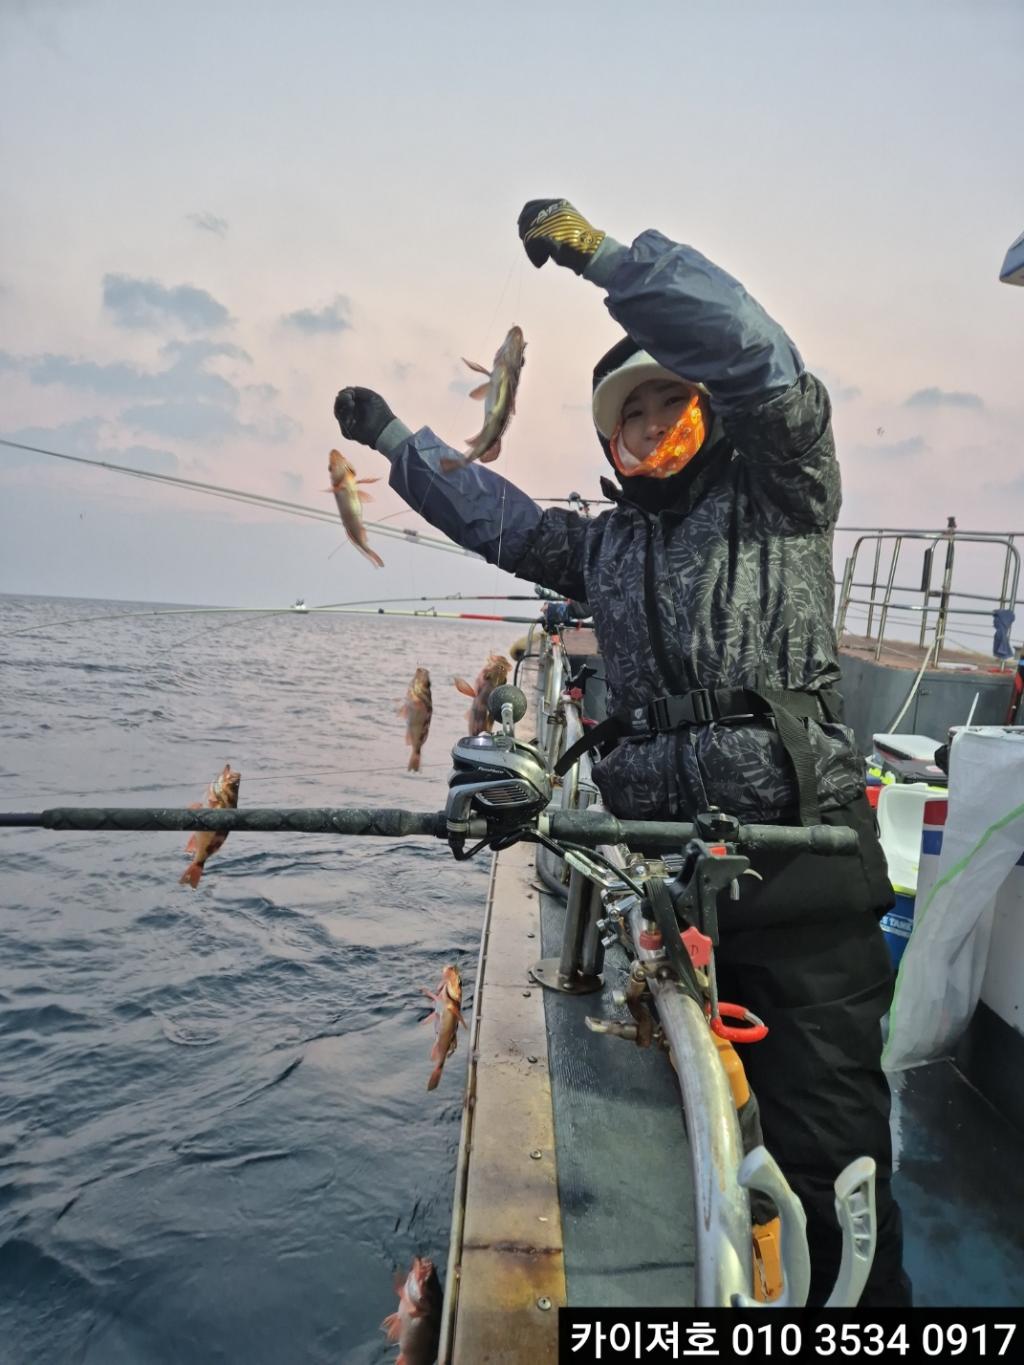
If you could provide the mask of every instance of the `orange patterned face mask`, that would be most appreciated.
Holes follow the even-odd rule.
[[[617,426],[611,437],[610,446],[615,467],[623,477],[643,476],[655,478],[667,478],[677,473],[687,465],[699,451],[704,443],[706,432],[705,419],[700,394],[694,394],[673,427],[666,433],[654,451],[643,460],[627,467],[620,452],[621,424]]]

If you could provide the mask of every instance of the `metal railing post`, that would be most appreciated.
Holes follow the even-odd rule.
[[[956,525],[955,518],[948,519],[946,556],[935,633],[933,665],[938,667],[940,654],[944,641],[947,617],[949,612],[949,600],[955,554],[955,539]]]
[[[878,643],[875,652],[875,661],[879,661],[888,616],[896,570],[902,545],[902,537],[897,536],[894,541],[894,545],[886,587],[885,595],[880,612]]]
[[[929,613],[929,601],[931,594],[931,586],[933,566],[934,546],[928,546],[924,553],[921,588],[923,604],[919,637],[919,648],[924,649],[927,632],[927,625]]]
[[[875,551],[871,587],[870,591],[866,631],[866,637],[870,639],[872,630],[874,607],[874,600],[877,587],[878,574],[880,565],[882,538],[878,537],[875,544]]]
[[[840,594],[836,626],[837,639],[844,633],[845,626],[854,576],[854,571],[858,548],[861,543],[858,539],[853,550],[846,560],[843,579]]]

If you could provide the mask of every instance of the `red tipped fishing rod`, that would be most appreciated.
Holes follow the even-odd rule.
[[[531,625],[540,622],[540,614],[524,616],[462,612],[440,612],[433,609],[420,609],[402,610],[366,607],[368,608],[325,608],[315,609],[321,614],[344,614],[447,620],[469,620]]]

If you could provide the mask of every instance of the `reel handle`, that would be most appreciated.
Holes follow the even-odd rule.
[[[493,720],[503,724],[504,718],[503,711],[506,706],[511,707],[511,721],[514,725],[525,716],[527,709],[527,699],[522,690],[511,684],[505,684],[494,689],[488,701],[488,707],[489,713]]]

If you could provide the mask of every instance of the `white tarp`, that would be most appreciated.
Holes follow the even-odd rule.
[[[951,748],[948,812],[936,882],[915,907],[914,927],[900,965],[882,1064],[888,1072],[900,1071],[950,1055],[968,1025],[978,1001],[987,962],[996,894],[1024,852],[1024,732],[996,727],[976,727],[958,732]]]

